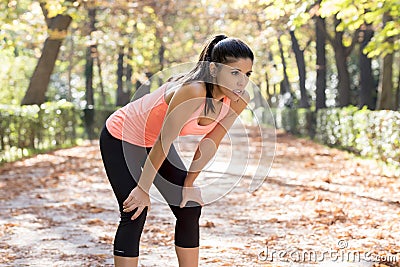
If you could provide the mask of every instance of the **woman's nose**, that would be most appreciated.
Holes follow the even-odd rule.
[[[247,81],[247,76],[246,76],[242,74],[242,76],[241,74],[238,80],[238,86],[242,86],[246,85]]]

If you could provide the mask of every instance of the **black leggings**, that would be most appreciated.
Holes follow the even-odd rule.
[[[136,220],[131,220],[132,215],[135,213],[136,209],[131,212],[123,212],[122,203],[128,196],[131,191],[137,184],[136,182],[140,176],[145,161],[150,148],[146,148],[133,145],[115,138],[114,138],[104,126],[100,136],[100,145],[101,153],[106,172],[113,190],[116,196],[119,205],[120,215],[120,222],[115,236],[114,245],[114,255],[126,257],[137,257],[139,254],[139,242],[147,214],[147,207]],[[189,248],[194,248],[199,246],[199,218],[201,214],[201,206],[193,202],[188,204],[183,208],[178,207],[181,199],[181,190],[187,173],[184,165],[174,147],[172,145],[166,160],[164,161],[155,178],[154,184],[169,204],[169,206],[176,218],[175,233],[175,245],[180,247]]]

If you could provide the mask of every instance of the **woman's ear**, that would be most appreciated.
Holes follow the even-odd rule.
[[[217,71],[217,67],[215,63],[213,62],[211,62],[209,66],[210,70],[210,74],[212,77],[216,77]]]

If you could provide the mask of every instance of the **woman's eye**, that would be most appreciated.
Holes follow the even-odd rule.
[[[246,76],[249,77],[251,76],[251,73],[247,73]]]
[[[239,71],[232,71],[231,73],[234,75],[238,75],[239,73]]]

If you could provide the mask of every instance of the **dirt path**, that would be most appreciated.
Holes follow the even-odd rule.
[[[321,146],[309,141],[278,133],[276,156],[270,174],[258,191],[250,194],[247,189],[251,179],[245,177],[229,194],[204,208],[201,219],[201,243],[200,266],[306,266],[316,264],[338,266],[373,266],[367,262],[358,260],[357,256],[380,256],[381,266],[400,266],[400,180],[395,175],[372,160],[355,159],[347,153]],[[0,266],[112,266],[112,241],[118,219],[117,206],[103,170],[97,143],[58,151],[3,166],[0,171]],[[154,200],[146,223],[141,245],[141,266],[178,266],[173,247],[174,218],[167,206]],[[215,167],[206,172],[205,177],[215,177],[225,158],[215,158]],[[355,257],[356,263],[346,264],[341,259],[346,260],[346,254]],[[253,139],[250,147],[257,147],[257,140]],[[224,142],[220,150],[229,149],[228,145]],[[236,177],[233,172],[225,177]]]

